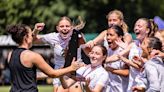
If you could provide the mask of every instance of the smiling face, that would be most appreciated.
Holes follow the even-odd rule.
[[[146,20],[140,19],[135,23],[134,29],[135,35],[136,33],[136,38],[141,41],[143,41],[146,36],[148,35],[149,29],[147,26],[148,26]]]
[[[71,24],[71,22],[66,19],[62,19],[63,20],[59,20],[61,21],[59,22],[57,27],[56,27],[58,32],[59,32],[61,37],[63,38],[61,39],[66,39],[70,37],[72,34],[72,28],[73,28]]]
[[[106,52],[105,51],[106,51],[106,49],[104,49],[105,47],[104,48],[100,46],[94,46],[89,54],[89,57],[90,57],[91,64],[94,67],[98,66],[98,65],[102,65],[103,61],[105,60],[106,57]],[[103,49],[104,49],[104,50]],[[104,52],[105,52],[105,53]],[[104,55],[105,54],[105,55]]]

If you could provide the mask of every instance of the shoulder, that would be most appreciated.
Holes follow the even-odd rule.
[[[38,57],[40,57],[42,56],[38,53],[30,50],[26,50],[22,52],[23,57],[30,59],[34,59]]]
[[[56,35],[60,33],[55,32],[51,32],[53,33],[44,34],[47,35]]]
[[[98,71],[100,75],[104,76],[108,76],[108,72],[102,67],[100,67],[97,69],[97,73]]]
[[[100,68],[99,69],[96,73],[96,75],[99,79],[97,80],[99,80],[98,84],[103,84],[107,82],[108,82],[109,78],[109,73],[102,67]]]
[[[59,34],[60,33],[53,32],[51,33],[50,33],[42,35],[43,38],[53,38],[58,36]]]
[[[52,33],[46,34],[41,37],[41,39],[42,41],[52,45],[56,42],[60,41],[59,38],[59,33],[54,32]]]
[[[31,60],[35,57],[40,57],[41,55],[33,51],[29,50],[25,50],[21,52],[20,57],[24,60]],[[9,51],[8,58],[8,63],[10,59],[12,55],[12,53],[14,51],[11,51],[10,53]]]
[[[90,65],[86,65],[86,66],[81,67],[75,72],[78,74],[83,74],[86,70],[90,68]]]
[[[107,32],[107,30],[102,30],[104,31],[100,32],[106,34]]]
[[[107,30],[103,30],[100,34],[102,35],[106,35],[107,34]]]
[[[149,60],[143,65],[145,66],[145,70],[149,71],[154,68],[157,68],[154,66],[156,66],[154,62],[150,60]]]
[[[131,36],[131,34],[127,32],[124,32],[124,36]]]
[[[124,38],[131,40],[132,40],[132,35],[130,33],[126,32],[124,34]]]
[[[135,45],[136,45],[135,42],[133,42],[129,44],[128,47],[130,47],[130,48]]]
[[[80,67],[77,71],[77,72],[81,72],[84,71],[90,67],[90,65],[85,65],[87,66]]]
[[[164,64],[161,58],[153,58],[149,60],[145,63],[145,66],[150,66],[159,67],[160,65],[164,66]]]

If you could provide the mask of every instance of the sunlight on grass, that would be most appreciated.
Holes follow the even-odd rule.
[[[53,92],[53,86],[51,85],[38,85],[39,92]],[[10,88],[10,86],[0,86],[0,92],[9,92]]]

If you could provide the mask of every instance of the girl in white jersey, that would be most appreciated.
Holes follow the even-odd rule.
[[[125,43],[122,43],[123,45],[120,44],[118,45],[124,48],[126,48],[126,46],[132,42],[132,37],[128,32],[128,27],[126,23],[124,22],[124,18],[123,13],[119,10],[113,10],[111,11],[110,11],[106,17],[108,22],[108,27],[113,26],[111,25],[116,25],[120,26],[123,30],[124,34],[123,39]],[[92,47],[96,44],[98,44],[103,43],[105,38],[103,37],[106,37],[107,31],[108,30],[105,30],[103,31],[93,40],[87,42],[88,47]]]
[[[74,27],[71,21],[71,19],[65,16],[63,17],[61,17],[57,24],[56,29],[58,32],[59,33],[54,32],[52,33],[46,34],[42,36],[37,35],[37,33],[43,29],[45,24],[43,23],[37,23],[35,26],[34,32],[33,35],[35,37],[34,42],[38,42],[37,43],[41,42],[49,44],[53,50],[54,54],[54,66],[55,64],[54,68],[57,69],[62,68],[64,66],[65,62],[64,51],[68,45],[69,41],[70,41],[73,30],[74,29],[81,29],[82,27],[84,23],[82,23],[82,25],[77,25],[79,26]],[[59,87],[61,84],[59,78],[54,78],[53,81],[54,88],[54,92],[60,92],[61,89]]]
[[[107,51],[105,47],[100,45],[96,45],[98,46],[94,46],[89,54],[90,59],[91,63],[91,64],[80,68],[80,69],[76,71],[77,75],[76,78],[73,78],[73,77],[66,79],[68,80],[63,79],[63,77],[60,78],[62,83],[62,86],[65,88],[69,88],[73,87],[75,89],[72,91],[77,92],[85,92],[83,91],[90,92],[107,92],[106,89],[108,81],[108,75],[107,71],[102,67],[104,66],[102,66],[105,59],[107,55]],[[71,90],[70,92],[72,92]]]
[[[142,44],[143,40],[148,37],[154,36],[156,30],[154,29],[156,29],[152,23],[154,22],[152,21],[151,21],[148,19],[144,18],[140,18],[140,20],[139,18],[135,24],[134,31],[136,35],[136,39],[138,39],[132,43],[125,49],[119,53],[119,56],[124,55],[129,55],[129,60],[122,57],[121,58],[116,55],[111,58],[112,57],[107,58],[107,61],[110,62],[116,60],[120,58],[122,60],[130,66],[129,82],[129,83],[128,87],[127,92],[131,92],[132,90],[132,85],[133,87],[136,83],[135,80],[136,76],[140,73],[139,72],[140,67],[136,64],[134,62],[130,62],[134,60],[131,60],[136,56],[140,57],[142,53],[142,49],[140,48],[140,44]]]
[[[140,83],[139,83],[133,87],[133,91],[142,92],[140,91],[145,92],[143,91],[150,92],[164,92],[164,63],[161,57],[155,54],[153,50],[160,50],[161,52],[162,48],[162,43],[158,38],[154,37],[149,37],[151,38],[148,38],[144,40],[144,44],[142,44],[142,48],[144,53],[144,59],[140,60],[138,60],[142,63],[144,63],[144,69],[142,73],[142,75],[140,79]],[[139,85],[142,83],[144,85]]]
[[[106,65],[106,70],[109,71],[109,80],[108,85],[109,87],[108,92],[126,92],[127,87],[128,83],[128,79],[129,69],[127,65],[123,62],[119,60],[113,62],[111,62],[107,64]],[[111,55],[115,55],[117,54],[123,50],[119,45],[117,45],[115,41],[118,39],[119,39],[123,40],[122,39],[124,35],[122,28],[118,26],[114,25],[112,25],[107,31],[107,36],[108,48],[107,46],[108,50],[108,57],[113,56]]]

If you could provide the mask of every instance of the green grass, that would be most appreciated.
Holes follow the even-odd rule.
[[[53,86],[51,85],[38,85],[38,88],[39,92],[53,92]],[[9,92],[10,88],[10,86],[0,86],[0,92]]]

